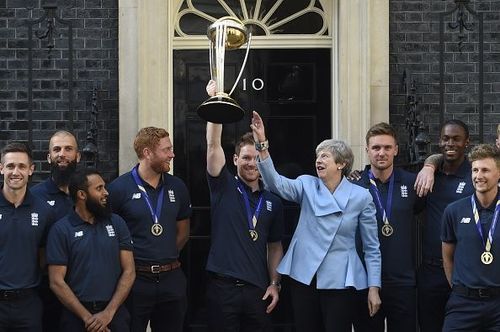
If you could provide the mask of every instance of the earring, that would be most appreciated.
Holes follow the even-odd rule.
[[[338,167],[338,170],[341,170],[342,168],[343,167]]]

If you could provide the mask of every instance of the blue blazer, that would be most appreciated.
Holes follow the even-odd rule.
[[[270,190],[285,199],[300,204],[301,208],[298,224],[288,249],[278,267],[278,272],[287,275],[304,284],[309,285],[316,274],[317,289],[343,289],[349,287],[363,289],[374,286],[381,287],[381,257],[379,246],[375,206],[371,195],[367,189],[351,183],[344,177],[333,194],[329,190],[319,178],[308,175],[303,175],[294,180],[279,175],[275,169],[270,157],[258,163],[258,167],[265,184]],[[355,236],[358,230],[363,244],[365,268],[356,250]]]

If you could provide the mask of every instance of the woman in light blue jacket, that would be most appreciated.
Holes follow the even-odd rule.
[[[270,190],[286,200],[300,204],[301,209],[298,224],[287,252],[278,267],[278,272],[290,277],[291,294],[297,331],[343,331],[350,332],[360,294],[365,295],[368,288],[367,303],[370,315],[374,315],[380,307],[379,289],[381,285],[381,258],[377,233],[376,211],[370,193],[365,189],[348,181],[345,176],[350,172],[354,158],[351,150],[344,142],[330,139],[320,143],[316,149],[316,165],[317,176],[303,175],[293,180],[280,175],[276,171],[269,153],[263,122],[258,113],[254,112],[251,127],[260,159],[258,167],[265,184]],[[360,234],[364,253],[362,261],[356,250],[356,232]]]

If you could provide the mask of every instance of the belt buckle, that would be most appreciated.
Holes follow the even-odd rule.
[[[16,291],[8,290],[4,290],[2,293],[2,299],[5,300],[10,300],[14,299],[18,295]]]
[[[151,265],[150,269],[151,271],[151,273],[155,274],[159,274],[160,272],[160,265]]]
[[[479,288],[478,290],[478,294],[480,298],[488,298],[490,297],[490,293],[488,289],[483,288]]]

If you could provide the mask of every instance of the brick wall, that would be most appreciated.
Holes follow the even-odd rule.
[[[60,0],[56,2],[59,9],[58,14],[61,18],[70,21],[73,27],[73,71],[74,127],[81,149],[85,146],[87,133],[90,128],[90,116],[93,89],[97,88],[98,123],[98,143],[99,157],[98,168],[108,179],[117,176],[118,143],[118,0]],[[28,28],[25,21],[39,19],[45,11],[40,6],[45,2],[38,0],[0,0],[0,147],[10,140],[28,140]],[[68,27],[57,22],[53,49],[48,53],[47,39],[38,39],[35,34],[41,35],[46,29],[46,22],[33,26],[33,45],[33,146],[37,173],[32,180],[37,181],[47,176],[48,165],[45,161],[48,147],[48,139],[52,133],[58,129],[68,129],[69,74]]]
[[[98,130],[99,168],[109,178],[116,176],[118,150],[118,49],[118,0],[58,0],[57,4],[61,9],[61,17],[72,22],[74,42],[74,88],[75,130],[82,148],[85,144],[85,138],[89,125],[92,91],[95,86],[98,90]],[[433,143],[432,148],[435,152],[439,126],[439,13],[454,7],[454,0],[390,0],[390,120],[400,131],[402,153],[400,162],[404,162],[407,133],[404,127],[406,115],[405,106],[406,97],[402,83],[403,70],[407,70],[407,80],[415,80],[420,109]],[[26,140],[28,124],[27,27],[22,23],[29,19],[37,19],[42,15],[41,0],[0,0],[0,146],[10,139]],[[57,31],[54,48],[48,58],[47,43],[34,37],[33,122],[34,147],[37,170],[35,181],[46,176],[47,166],[45,159],[48,138],[53,131],[68,127],[68,73],[67,28],[56,24]],[[476,24],[472,32],[467,32],[462,53],[458,52],[457,33],[447,29],[445,36],[446,45],[445,62],[445,119],[458,118],[470,124],[473,142],[478,142],[478,126],[479,116],[477,111],[478,85],[477,19],[469,17],[468,22]],[[474,10],[484,13],[484,142],[494,142],[496,124],[500,122],[500,23],[500,0],[493,1],[473,0],[470,5]],[[40,33],[44,31],[46,25],[42,24],[33,29]]]
[[[432,151],[436,151],[440,125],[439,120],[440,80],[439,61],[440,40],[439,31],[439,13],[453,9],[455,5],[454,0],[390,0],[390,122],[398,125],[401,146],[404,150],[400,161],[405,162],[405,144],[407,140],[407,134],[404,128],[406,113],[404,105],[406,98],[402,82],[403,73],[406,69],[408,80],[415,80],[420,109],[432,141]],[[470,126],[472,142],[477,144],[479,140],[478,85],[479,78],[478,21],[467,12],[467,22],[472,24],[472,31],[466,31],[462,53],[458,52],[458,31],[446,27],[444,35],[445,47],[444,59],[445,65],[444,81],[445,85],[445,107],[444,120],[454,118],[462,120]],[[474,11],[483,13],[484,21],[484,126],[484,141],[493,143],[496,136],[496,127],[500,119],[500,1],[471,0],[470,6]],[[455,21],[456,15],[448,16],[446,22]]]

